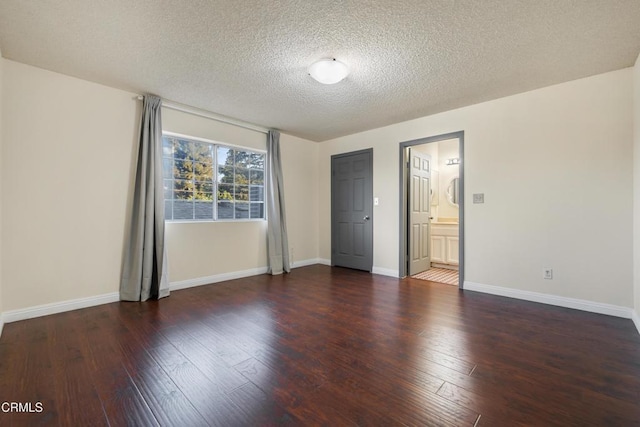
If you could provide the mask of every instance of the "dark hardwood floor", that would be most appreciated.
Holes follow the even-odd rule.
[[[450,286],[411,279],[401,280],[344,269],[313,266],[294,270],[290,275],[272,277],[265,275],[174,292],[165,300],[143,303],[115,303],[5,325],[0,344],[0,390],[2,402],[42,402],[42,413],[0,413],[0,425],[123,426],[132,425],[221,426],[300,425],[353,426],[357,425],[466,426],[640,426],[640,338],[632,321],[465,291]]]

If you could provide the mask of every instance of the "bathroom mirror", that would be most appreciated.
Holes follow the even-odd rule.
[[[455,177],[450,180],[446,190],[447,200],[454,206],[458,207],[459,203],[459,177]]]

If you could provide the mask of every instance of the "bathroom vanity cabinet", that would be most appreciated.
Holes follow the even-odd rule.
[[[459,263],[459,234],[458,223],[448,222],[431,222],[431,262],[432,266],[437,267],[456,269]]]

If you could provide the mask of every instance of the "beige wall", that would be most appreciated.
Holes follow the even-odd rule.
[[[115,292],[119,286],[124,238],[128,225],[127,212],[131,202],[140,106],[133,94],[3,59],[2,87],[3,113],[1,178],[3,191],[0,198],[3,207],[1,216],[3,265],[0,278],[2,285],[2,310],[7,311]],[[266,267],[266,222],[175,223],[167,225],[170,278],[173,282]],[[290,242],[296,260],[316,259],[318,255],[317,198],[318,144],[283,134],[281,140]],[[264,134],[163,108],[163,121],[166,130],[252,148],[265,149]]]
[[[167,223],[166,227],[170,277],[172,282],[187,280],[229,273],[267,267],[266,240],[266,221],[227,222],[221,221],[196,223]],[[281,147],[286,196],[286,213],[290,241],[289,246],[293,249],[294,261],[317,259],[317,190],[317,144],[309,141],[282,134]],[[163,127],[165,131],[203,138],[214,141],[262,150],[266,149],[266,134],[164,108],[163,113]]]
[[[625,69],[394,125],[325,142],[320,145],[320,257],[330,257],[330,155],[374,147],[374,197],[380,197],[380,205],[374,209],[374,267],[398,271],[398,143],[461,130],[465,132],[466,281],[631,307],[632,303],[632,116],[632,69]],[[472,193],[485,193],[485,203],[475,205],[471,203]],[[541,279],[544,266],[554,268],[554,280]]]
[[[5,311],[118,291],[127,209],[134,165],[134,142],[137,131],[138,103],[133,100],[133,94],[5,60],[3,78],[4,87],[3,100],[4,134],[2,164],[3,191],[2,196],[2,249],[4,265],[2,279]]]
[[[285,190],[286,213],[290,251],[294,262],[303,262],[307,260],[318,260],[318,244],[319,240],[318,227],[319,218],[318,213],[318,160],[319,144],[284,134],[281,137],[281,150]]]
[[[634,240],[633,261],[634,268],[633,272],[634,294],[634,306],[636,313],[640,313],[640,54],[633,69],[633,85],[634,107],[633,113],[634,121],[634,153],[633,157],[634,165],[634,191],[633,195],[634,207],[634,215],[633,238]]]

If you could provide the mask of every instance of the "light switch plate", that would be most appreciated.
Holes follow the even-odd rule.
[[[374,200],[374,206],[378,206],[379,204],[379,198],[375,197]]]
[[[473,203],[476,204],[480,204],[484,203],[484,193],[474,193],[473,196]]]

